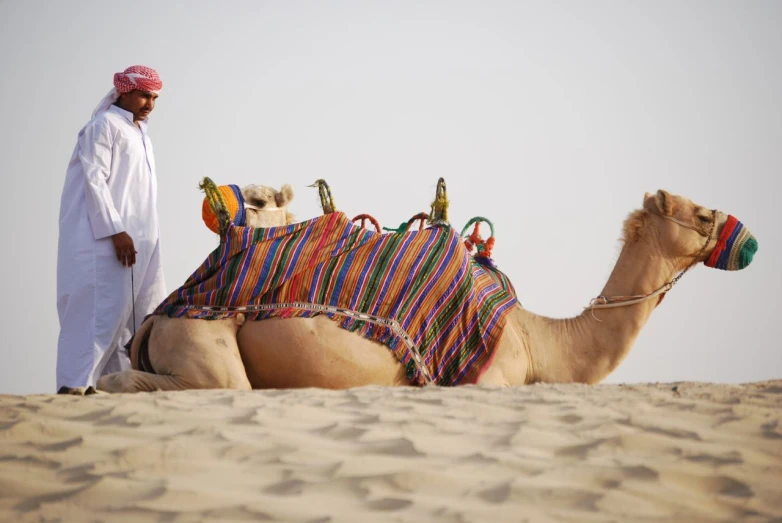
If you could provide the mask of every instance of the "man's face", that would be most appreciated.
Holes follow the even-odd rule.
[[[158,94],[148,91],[134,90],[127,93],[121,94],[118,100],[118,105],[122,108],[134,114],[134,121],[142,121],[147,118],[154,108]]]

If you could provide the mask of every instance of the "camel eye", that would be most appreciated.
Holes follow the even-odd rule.
[[[711,219],[707,216],[699,215],[698,218],[701,222],[702,223],[709,223]]]

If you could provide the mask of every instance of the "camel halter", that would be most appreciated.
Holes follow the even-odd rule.
[[[286,207],[265,208],[250,204],[245,201],[243,204],[245,210],[249,209],[254,210],[260,212],[286,212]]]
[[[681,226],[695,231],[707,238],[704,244],[687,267],[671,280],[656,290],[647,294],[627,296],[615,296],[611,297],[602,295],[593,298],[588,306],[583,309],[588,310],[622,307],[644,302],[671,290],[684,274],[692,268],[711,242],[712,237],[717,221],[718,212],[715,208],[712,212],[711,224],[707,234],[691,225],[674,218],[655,211],[648,211]]]

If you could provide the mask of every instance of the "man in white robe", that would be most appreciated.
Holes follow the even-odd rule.
[[[58,345],[56,387],[59,392],[67,392],[69,388],[94,386],[101,375],[128,369],[130,365],[124,346],[141,322],[166,296],[161,260],[157,200],[157,185],[152,145],[147,133],[147,118],[154,107],[162,83],[154,70],[143,66],[133,66],[114,76],[114,87],[94,111],[91,119],[81,131],[67,170],[61,201],[57,271],[57,304],[60,326]]]

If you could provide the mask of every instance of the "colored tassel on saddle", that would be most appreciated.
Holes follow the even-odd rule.
[[[492,250],[495,244],[494,229],[492,222],[482,217],[474,217],[466,224],[461,233],[463,238],[470,225],[474,224],[473,232],[464,240],[464,245],[471,254],[474,248],[476,252],[473,257],[477,262],[495,269],[496,265],[492,258]],[[480,234],[480,221],[489,224],[491,236],[485,241]]]

